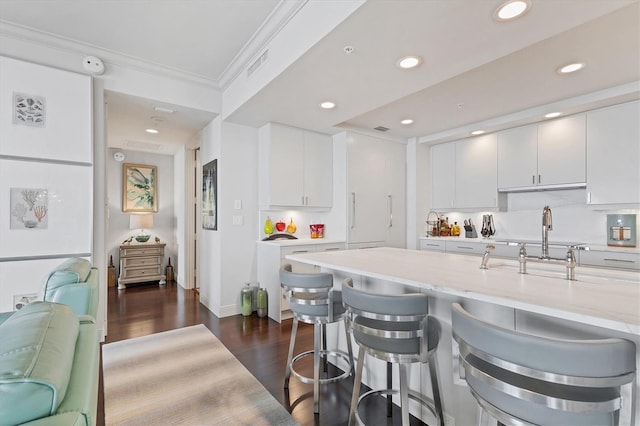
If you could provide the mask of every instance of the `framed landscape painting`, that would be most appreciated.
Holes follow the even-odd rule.
[[[122,208],[123,212],[158,212],[157,181],[157,166],[134,164],[129,164],[125,163],[123,166],[123,204]]]

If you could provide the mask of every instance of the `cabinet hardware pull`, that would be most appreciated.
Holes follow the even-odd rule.
[[[389,228],[392,228],[393,226],[393,215],[392,206],[393,202],[392,199],[392,195],[389,194],[388,197],[389,216]]]
[[[590,204],[591,204],[591,191],[587,192],[587,203]]]
[[[327,248],[323,250],[325,251],[338,251],[341,249],[336,247],[334,248]]]
[[[618,262],[631,263],[635,263],[635,261],[631,260],[620,259],[612,258],[604,258],[604,261]]]
[[[351,192],[352,198],[352,206],[351,225],[351,229],[353,229],[355,228],[355,224],[356,204],[356,194],[355,192]]]
[[[538,184],[542,183],[541,182],[541,176],[542,175],[538,174]]]
[[[293,251],[292,254],[303,253],[308,253],[308,250],[301,250],[297,251]]]
[[[473,247],[463,246],[458,246],[455,248],[462,249],[473,250]]]
[[[532,175],[532,184],[535,184],[535,175]]]

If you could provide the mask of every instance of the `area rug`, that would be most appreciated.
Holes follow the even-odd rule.
[[[193,326],[103,345],[103,362],[105,421],[107,425],[298,425],[285,409],[203,324]]]

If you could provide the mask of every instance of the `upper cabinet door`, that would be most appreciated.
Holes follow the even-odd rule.
[[[331,136],[314,132],[305,132],[304,137],[304,205],[311,207],[331,207],[333,203],[333,140]]]
[[[586,181],[586,123],[585,114],[576,115],[538,124],[538,172],[539,178],[536,182],[540,185],[549,185],[583,183]]]
[[[269,155],[270,184],[269,189],[270,193],[269,204],[277,206],[302,206],[304,191],[303,183],[304,175],[304,132],[300,129],[276,125],[272,124]]]
[[[587,203],[592,204],[640,204],[640,168],[638,162],[640,155],[640,100],[590,112],[587,115]]]
[[[497,208],[497,135],[494,133],[460,141],[455,143],[456,148],[455,187],[455,208]]]
[[[455,143],[444,143],[446,144],[435,145],[431,147],[431,183],[432,187],[431,198],[432,196],[431,208],[437,210],[447,210],[454,207],[455,189],[456,149],[455,151]]]
[[[499,189],[503,189],[525,187],[535,185],[537,181],[537,124],[514,128],[499,132],[497,136],[497,158],[498,172],[497,176]]]

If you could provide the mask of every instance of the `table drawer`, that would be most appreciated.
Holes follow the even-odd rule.
[[[155,266],[160,265],[160,257],[132,257],[128,258],[123,258],[122,260],[124,268],[134,267]]]
[[[121,248],[121,252],[120,257],[142,256],[157,256],[163,254],[163,247],[127,247],[125,248]]]
[[[129,268],[123,270],[121,275],[121,279],[139,278],[148,277],[156,277],[161,274],[161,268],[159,265],[154,267]]]

